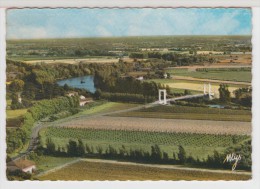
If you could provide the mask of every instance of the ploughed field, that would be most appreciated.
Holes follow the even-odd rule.
[[[87,119],[82,118],[78,119],[76,118],[70,121],[67,121],[63,123],[59,123],[60,127],[73,128],[103,129],[112,130],[146,131],[167,132],[199,133],[216,134],[228,134],[247,135],[251,134],[251,122],[227,121],[222,121],[200,120],[194,120],[172,119],[148,118],[126,117],[120,117],[100,116],[102,117],[85,118]]]
[[[79,180],[77,181],[86,180],[148,180],[247,180],[252,177],[249,175],[236,174],[229,172],[212,172],[196,170],[182,169],[177,169],[165,168],[157,166],[144,166],[136,164],[130,163],[121,163],[82,161],[80,161],[55,171],[46,174],[39,177],[39,180]]]

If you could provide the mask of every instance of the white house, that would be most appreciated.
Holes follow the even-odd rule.
[[[143,76],[139,76],[135,79],[137,80],[141,80],[140,81],[144,80],[144,77]]]

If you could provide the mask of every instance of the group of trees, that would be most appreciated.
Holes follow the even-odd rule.
[[[101,158],[114,159],[125,159],[129,160],[146,162],[163,163],[168,163],[172,162],[176,163],[181,164],[187,163],[187,157],[185,149],[180,145],[178,154],[173,152],[173,159],[170,159],[168,153],[162,151],[160,147],[156,144],[151,146],[151,151],[146,151],[142,149],[131,149],[133,148],[128,149],[123,145],[119,148],[115,148],[109,144],[107,148],[100,146],[93,147],[87,144],[84,145],[83,141],[81,139],[75,140],[69,140],[69,141],[65,148],[64,147],[56,146],[55,142],[54,142],[49,138],[47,138],[46,143],[46,148],[44,148],[45,154],[50,155],[63,156],[76,157],[97,156]]]
[[[151,151],[146,151],[140,148],[138,149],[127,148],[123,145],[118,148],[109,145],[105,148],[101,146],[91,146],[88,144],[84,144],[81,139],[75,140],[70,140],[65,148],[60,148],[62,147],[56,145],[51,139],[47,139],[46,144],[46,148],[44,148],[45,154],[50,155],[60,156],[79,157],[96,157],[108,159],[122,159],[137,162],[167,164],[180,164],[191,165],[197,167],[219,168],[230,169],[234,162],[229,162],[223,163],[224,159],[228,154],[233,153],[241,155],[242,159],[238,163],[237,169],[250,170],[252,165],[251,156],[252,149],[251,148],[251,141],[246,141],[241,144],[237,144],[236,146],[227,148],[224,153],[219,153],[218,151],[214,150],[213,154],[208,156],[206,159],[201,159],[195,158],[191,155],[187,155],[187,153],[183,146],[179,145],[178,148],[178,152],[173,152],[171,158],[168,153],[163,151],[158,144],[151,145]]]
[[[14,79],[10,79],[11,84],[7,86],[7,93],[16,94],[16,97],[14,97],[14,102],[17,97],[18,91],[23,100],[33,100],[50,99],[55,98],[60,96],[64,96],[66,89],[58,85],[56,82],[59,79],[88,75],[94,73],[96,69],[99,69],[99,66],[95,64],[81,64],[76,65],[70,64],[69,65],[63,64],[55,64],[51,65],[49,64],[39,63],[34,65],[30,65],[17,61],[7,60],[7,67],[11,74],[11,68],[16,68],[17,72],[14,73],[20,77]]]
[[[230,102],[231,98],[230,93],[228,89],[228,85],[224,84],[220,84],[218,91],[219,89],[219,98],[221,102]]]
[[[7,153],[11,153],[18,149],[19,149],[28,142],[31,134],[31,130],[35,122],[49,116],[65,110],[68,110],[79,107],[79,101],[78,97],[59,97],[61,98],[57,98],[50,100],[44,100],[37,103],[35,105],[28,109],[28,110],[23,117],[22,125],[18,128],[17,129],[7,130],[7,139],[6,137],[7,145]]]
[[[195,64],[206,62],[212,63],[216,62],[216,59],[205,55],[189,54],[183,54],[170,52],[166,53],[156,52],[150,52],[146,53],[142,52],[134,52],[130,54],[129,57],[135,59],[159,59],[165,61],[171,62],[172,64],[172,66],[186,66],[190,65]]]
[[[251,107],[252,105],[252,88],[240,88],[238,89],[233,92],[235,96],[235,102],[242,105],[243,106]]]
[[[110,101],[118,102],[139,103],[146,103],[151,102],[155,100],[155,98],[154,96],[150,96],[144,97],[144,96],[140,94],[136,94],[120,93],[115,93],[101,92],[98,98],[106,99]],[[98,96],[97,94],[97,92],[95,96]]]
[[[224,84],[220,84],[219,91],[219,100],[224,103],[228,103],[232,101],[233,102],[239,104],[243,106],[250,107],[252,106],[252,89],[251,87],[247,88],[239,88],[233,91],[233,92],[235,96],[232,100],[231,95],[231,94],[228,88],[228,85]]]
[[[95,85],[98,89],[95,95],[97,97],[108,99],[113,101],[118,100],[116,101],[135,102],[141,103],[148,102],[149,102],[157,98],[158,94],[158,89],[167,89],[168,93],[170,90],[169,86],[159,85],[154,82],[147,82],[138,80],[132,77],[122,77],[116,72],[105,71],[101,70],[102,71],[96,71],[94,79]]]

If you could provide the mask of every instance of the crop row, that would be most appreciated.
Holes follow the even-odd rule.
[[[82,139],[92,141],[115,142],[121,143],[150,144],[173,145],[198,146],[227,147],[241,142],[249,138],[248,136],[244,135],[223,135],[205,134],[183,133],[175,133],[142,131],[117,130],[92,129],[82,128],[65,128],[53,127],[47,129],[45,133],[45,137],[49,138],[56,137],[54,138]]]
[[[197,107],[179,106],[154,106],[156,107],[145,108],[141,110],[137,110],[139,111],[146,112],[157,112],[176,113],[195,113],[200,114],[198,113],[205,114],[217,114],[236,115],[250,115],[251,113],[250,111],[246,110],[239,110],[225,109],[221,109],[205,107]]]

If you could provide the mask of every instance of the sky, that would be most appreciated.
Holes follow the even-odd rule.
[[[252,15],[251,9],[241,8],[161,8],[155,9],[149,8],[109,9],[98,9],[100,8],[91,9],[87,8],[83,9],[9,9],[7,12],[7,39],[29,39],[52,38],[66,38],[89,37],[107,37],[130,36],[151,36],[174,35],[251,35],[252,23],[251,21]]]

